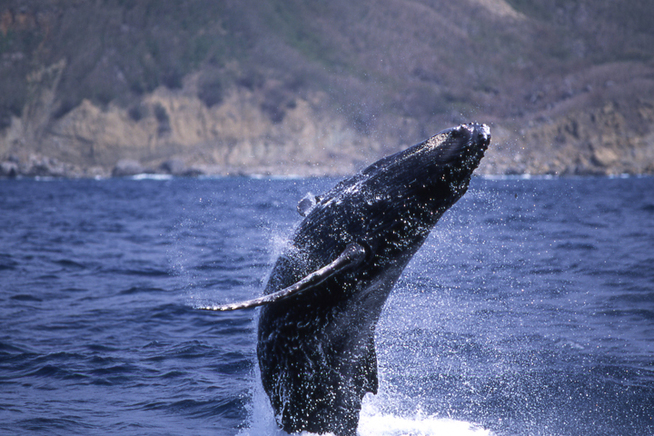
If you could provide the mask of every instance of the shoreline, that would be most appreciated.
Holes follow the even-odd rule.
[[[85,171],[77,169],[71,173],[62,173],[58,171],[50,173],[42,171],[36,172],[15,172],[11,174],[7,174],[0,171],[0,180],[29,180],[44,181],[67,180],[95,180],[128,179],[137,181],[144,180],[164,181],[178,179],[207,179],[240,178],[280,180],[294,180],[318,178],[343,178],[352,176],[356,173],[347,173],[297,174],[277,172],[236,171],[212,172],[206,172],[199,168],[195,167],[183,172],[174,173],[158,170],[148,170],[140,172],[118,174],[114,171]],[[503,173],[480,172],[472,177],[488,180],[549,180],[595,178],[618,179],[641,178],[654,177],[654,173],[607,173],[595,172],[554,174],[544,173],[518,173],[514,171]]]

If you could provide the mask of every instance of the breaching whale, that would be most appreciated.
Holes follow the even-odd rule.
[[[275,264],[262,297],[241,303],[202,308],[222,311],[262,306],[259,318],[257,354],[263,387],[269,397],[280,427],[290,434],[305,431],[320,434],[331,432],[338,436],[355,436],[363,397],[368,392],[376,394],[378,389],[377,362],[374,341],[375,328],[388,295],[409,261],[423,243],[438,220],[467,190],[471,177],[490,143],[490,128],[481,124],[464,124],[443,131],[418,144],[380,160],[320,196],[308,195],[298,203],[298,210],[304,217]]]

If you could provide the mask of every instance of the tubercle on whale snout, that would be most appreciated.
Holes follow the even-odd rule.
[[[453,133],[456,137],[456,133],[461,134],[464,128],[466,130],[471,134],[478,133],[490,139],[490,129],[488,125],[481,123],[471,122],[473,123],[466,123],[455,127],[451,127],[441,131],[436,135],[444,134],[448,134]]]

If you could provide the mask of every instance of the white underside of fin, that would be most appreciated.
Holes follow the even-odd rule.
[[[278,301],[303,292],[313,287],[318,285],[328,278],[341,271],[346,268],[355,266],[361,263],[365,257],[365,250],[361,245],[354,243],[350,243],[346,248],[334,261],[310,274],[301,280],[288,287],[273,293],[258,298],[237,303],[230,304],[199,307],[199,309],[217,311],[229,311],[256,307]]]

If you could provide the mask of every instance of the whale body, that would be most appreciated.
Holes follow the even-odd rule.
[[[367,391],[376,394],[378,389],[377,362],[374,340],[375,328],[388,295],[407,264],[421,246],[440,217],[466,192],[471,178],[490,142],[490,129],[484,124],[464,124],[442,131],[419,144],[380,160],[320,196],[307,195],[297,207],[304,217],[275,263],[262,297],[241,303],[206,308],[216,310],[229,310],[262,306],[259,318],[257,354],[263,387],[270,399],[279,426],[289,433],[305,431],[322,434],[330,432],[338,436],[356,435],[362,400]]]

